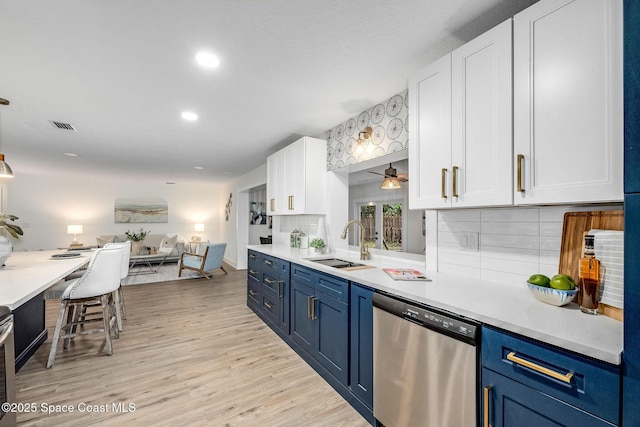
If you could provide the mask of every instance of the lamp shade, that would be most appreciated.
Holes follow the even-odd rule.
[[[83,233],[83,226],[81,225],[68,225],[67,228],[67,234],[74,234],[74,235]]]
[[[401,188],[400,182],[399,182],[397,178],[392,177],[389,177],[385,178],[381,186],[381,189],[397,189]]]
[[[203,232],[204,230],[204,224],[195,224],[194,229],[197,232]]]
[[[11,178],[13,177],[13,173],[11,168],[4,160],[4,154],[0,153],[0,178]]]

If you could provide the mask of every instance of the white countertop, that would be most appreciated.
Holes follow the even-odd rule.
[[[53,254],[65,252],[57,250],[57,251],[14,252],[6,262],[4,267],[0,267],[0,305],[7,305],[12,311],[39,294],[60,280],[90,261],[93,251],[79,252],[79,256],[72,258],[56,259],[50,258]]]
[[[308,250],[268,245],[253,245],[248,248],[362,284],[372,288],[445,310],[580,354],[615,365],[621,364],[623,345],[623,323],[608,317],[583,314],[575,303],[557,307],[543,303],[534,298],[524,282],[515,286],[492,282],[477,281],[466,277],[428,271],[413,264],[405,265],[399,260],[373,260],[360,261],[357,254],[345,253],[320,255]],[[381,268],[404,268],[419,268],[432,281],[424,282],[393,281]],[[375,265],[380,268],[346,271],[310,261],[309,258],[329,258],[333,256],[365,264]]]

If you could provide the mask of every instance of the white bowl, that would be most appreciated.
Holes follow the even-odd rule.
[[[532,284],[527,282],[530,291],[539,301],[556,306],[562,306],[567,304],[572,301],[577,293],[577,288],[572,290],[560,290],[548,287],[544,287]]]

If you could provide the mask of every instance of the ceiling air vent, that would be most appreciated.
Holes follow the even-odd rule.
[[[59,129],[64,130],[74,131],[77,132],[77,131],[76,127],[72,124],[54,121],[49,121],[52,125]]]

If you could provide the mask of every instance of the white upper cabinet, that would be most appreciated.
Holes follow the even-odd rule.
[[[508,205],[513,204],[512,159],[512,21],[508,20],[425,68],[409,81],[409,112],[410,116],[409,149],[409,200],[411,209],[427,209]]]
[[[514,158],[515,204],[528,204],[621,201],[623,197],[623,174],[622,21],[622,0],[541,0],[514,17]]]
[[[408,148],[409,172],[409,208],[416,209],[446,207],[450,205],[450,200],[447,196],[451,158],[451,55],[449,54],[423,69],[413,78],[409,80],[409,144]]]
[[[269,214],[276,215],[325,214],[326,170],[326,144],[324,140],[307,137],[304,137],[267,158],[267,209]]]

